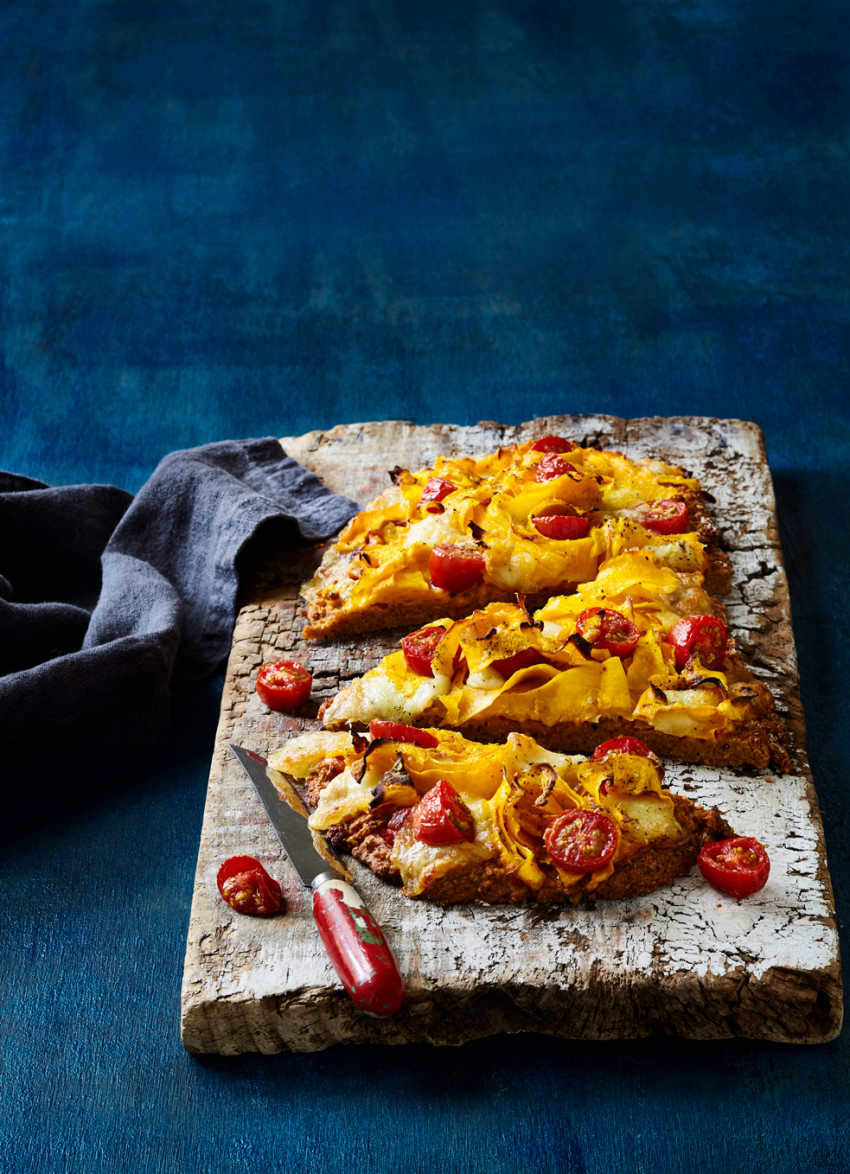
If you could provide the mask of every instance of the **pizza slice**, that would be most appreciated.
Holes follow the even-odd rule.
[[[601,564],[629,549],[649,550],[658,565],[686,575],[700,575],[710,591],[721,595],[729,590],[731,570],[728,558],[718,547],[716,530],[706,508],[707,493],[681,469],[659,460],[632,460],[619,452],[580,447],[563,438],[548,436],[476,457],[439,458],[432,468],[414,473],[398,467],[391,472],[394,485],[350,522],[302,591],[307,615],[306,638],[336,637],[399,626],[416,626],[442,616],[457,618],[493,601],[511,601],[519,592],[537,603],[594,579]]]
[[[648,893],[689,872],[706,843],[726,840],[733,833],[718,811],[701,807],[663,787],[664,769],[655,755],[636,739],[622,738],[598,747],[590,759],[548,751],[526,735],[513,733],[499,745],[476,743],[453,731],[415,729],[383,721],[374,725],[369,738],[346,732],[320,732],[298,736],[269,758],[270,767],[306,783],[308,801],[314,809],[309,824],[339,850],[349,851],[383,879],[402,884],[405,896],[427,898],[439,904],[462,902],[509,903],[576,903],[583,898],[624,898]]]
[[[532,614],[520,596],[514,603],[494,602],[460,619],[442,618],[405,638],[397,651],[343,689],[319,711],[327,729],[364,728],[375,718],[459,730],[472,737],[495,740],[520,729],[554,750],[589,753],[599,741],[617,735],[637,736],[656,752],[682,761],[741,767],[790,769],[783,724],[776,715],[770,690],[752,676],[730,640],[721,609],[701,585],[701,574],[682,574],[660,564],[646,548],[626,552],[604,562],[593,580],[569,595],[555,596]]]

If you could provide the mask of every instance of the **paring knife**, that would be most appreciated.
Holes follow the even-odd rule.
[[[312,889],[312,911],[320,936],[334,969],[355,1005],[366,1014],[375,1017],[389,1017],[399,1009],[404,997],[404,984],[395,959],[380,927],[350,883],[340,873],[340,867],[329,854],[325,857],[318,851],[307,823],[307,811],[287,777],[271,769],[264,757],[244,748],[230,744],[230,748],[252,781],[288,857],[303,883]],[[276,776],[289,801],[281,798],[272,776]]]

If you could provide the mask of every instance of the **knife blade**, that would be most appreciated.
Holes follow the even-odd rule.
[[[293,785],[285,775],[273,770],[261,755],[232,743],[229,747],[254,785],[287,856],[304,884],[312,890],[312,912],[319,934],[334,969],[355,1005],[368,1016],[386,1018],[398,1011],[404,997],[404,984],[396,961],[380,927],[350,882],[341,866],[322,843],[320,852],[307,821],[307,812]],[[287,801],[281,798],[280,791],[285,793]]]

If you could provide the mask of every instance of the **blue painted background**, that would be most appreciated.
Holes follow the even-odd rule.
[[[36,0],[0,9],[0,467],[55,483],[108,481],[135,491],[168,450],[232,436],[279,435],[375,417],[512,423],[546,413],[704,414],[755,419],[763,426],[776,482],[815,773],[845,946],[850,860],[846,791],[848,353],[850,246],[847,134],[850,42],[845,6],[834,0],[608,0],[604,3],[415,0],[205,0]],[[0,1026],[3,1070],[2,1171],[287,1171],[326,1174],[405,1167],[518,1174],[693,1171],[848,1171],[850,1051],[846,1036],[818,1048],[663,1040],[590,1045],[523,1036],[482,1041],[459,1050],[355,1048],[309,1056],[191,1059],[178,1044],[179,988],[195,860],[221,677],[178,703],[171,744],[122,754],[69,751],[42,761],[52,805],[38,801],[20,760],[3,755]]]

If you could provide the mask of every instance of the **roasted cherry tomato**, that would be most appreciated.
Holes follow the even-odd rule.
[[[396,837],[413,809],[411,808],[398,808],[390,818],[385,829],[380,832],[381,838],[391,847],[394,845]]]
[[[686,532],[690,527],[688,508],[683,501],[676,499],[662,499],[643,503],[638,512],[638,517],[642,526],[658,534],[666,535]]]
[[[675,663],[677,670],[681,671],[686,665],[692,655],[696,654],[707,669],[720,669],[725,659],[728,637],[728,631],[724,623],[716,617],[707,615],[685,617],[677,621],[670,631],[667,639],[675,651]]]
[[[602,812],[577,809],[566,812],[549,824],[544,833],[544,845],[551,859],[558,866],[573,873],[585,873],[595,871],[606,866],[614,856],[619,842],[619,832],[613,820]]]
[[[238,912],[255,915],[268,915],[277,912],[281,906],[281,885],[269,876],[264,867],[256,859],[246,856],[236,856],[228,859],[221,866],[217,875],[217,884],[222,899]]]
[[[560,456],[554,453],[550,453],[539,462],[536,469],[536,481],[545,482],[575,471],[575,467]]]
[[[602,761],[611,753],[622,753],[646,757],[655,763],[662,781],[664,777],[665,770],[657,755],[652,751],[640,740],[631,736],[618,736],[601,744],[594,750],[591,761]]]
[[[601,743],[593,752],[591,760],[598,761],[606,757],[607,753],[614,752],[623,753],[651,758],[655,757],[652,751],[640,740],[631,736],[620,736]]]
[[[547,514],[532,518],[532,523],[542,536],[556,540],[567,540],[585,537],[588,532],[590,523],[588,517],[568,514]]]
[[[402,643],[402,648],[407,665],[414,672],[421,676],[433,677],[432,660],[438,646],[446,634],[446,629],[440,626],[427,626],[403,638]]]
[[[429,571],[433,585],[439,589],[454,593],[462,592],[475,584],[483,577],[486,566],[484,556],[477,548],[450,544],[440,544],[434,547],[430,557]]]
[[[292,661],[281,661],[260,666],[256,684],[256,691],[261,700],[268,708],[278,711],[294,709],[303,704],[311,694],[313,676],[299,663]]]
[[[475,834],[474,822],[471,814],[453,787],[446,780],[441,780],[424,795],[413,811],[413,838],[432,846],[436,847],[474,840]]]
[[[553,435],[549,435],[537,439],[532,445],[532,450],[537,452],[558,453],[569,452],[577,447],[574,443],[564,438]]]
[[[605,608],[589,608],[580,613],[577,622],[578,633],[595,648],[606,649],[614,656],[623,657],[631,655],[636,649],[639,638],[639,630],[634,623],[617,610]]]
[[[436,502],[440,502],[447,496],[455,490],[456,486],[447,480],[435,476],[428,481],[423,490],[420,499],[420,503]]]
[[[543,664],[548,663],[544,655],[538,651],[530,648],[522,650],[510,657],[491,662],[491,666],[506,679],[519,670],[537,664]]]
[[[373,720],[370,725],[369,731],[371,739],[387,739],[396,741],[413,743],[427,749],[432,749],[438,745],[438,740],[429,732],[410,726],[387,720]]]
[[[452,670],[452,676],[456,675],[460,669],[464,680],[468,677],[469,673],[468,664],[467,660],[463,653],[462,647],[458,646],[453,657]]]
[[[736,898],[744,898],[761,890],[769,878],[770,864],[766,849],[759,841],[751,837],[738,837],[705,845],[698,856],[698,865],[703,876],[717,889]]]

